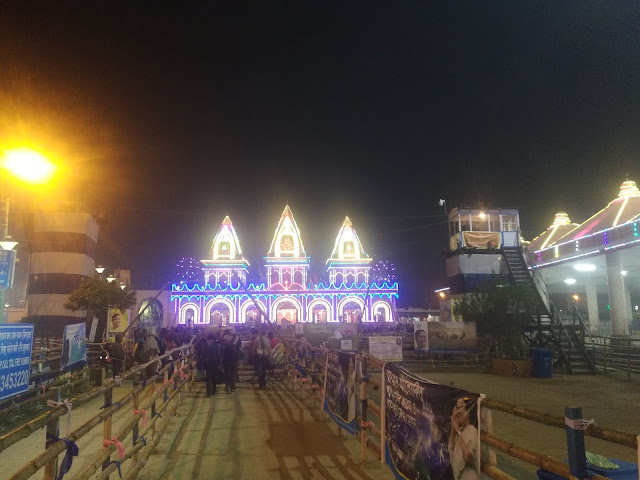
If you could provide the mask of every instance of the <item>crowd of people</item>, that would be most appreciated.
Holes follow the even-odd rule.
[[[210,328],[179,325],[172,328],[162,328],[157,334],[143,328],[135,328],[133,334],[133,364],[142,365],[181,346],[189,344],[194,345],[197,370],[197,380],[206,382],[206,391],[208,396],[215,395],[218,383],[224,383],[226,393],[234,393],[239,376],[238,371],[239,363],[243,361],[255,368],[259,389],[265,389],[268,371],[273,368],[272,353],[279,341],[273,330],[259,329],[251,329],[241,326],[219,330]],[[122,334],[117,334],[113,343],[107,344],[114,378],[122,373],[125,365],[125,351]],[[148,365],[143,373],[145,377],[150,378],[163,366],[170,362],[171,358],[166,358],[161,361]],[[179,359],[183,352],[175,351],[171,356],[173,360]],[[242,337],[251,339],[243,343]]]

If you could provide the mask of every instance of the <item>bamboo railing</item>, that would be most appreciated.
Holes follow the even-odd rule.
[[[361,415],[358,419],[359,429],[358,435],[362,446],[362,462],[366,461],[367,451],[377,459],[383,462],[381,446],[384,441],[380,427],[383,413],[381,407],[382,400],[381,381],[377,378],[367,374],[369,366],[381,369],[384,363],[365,352],[360,352],[356,357],[356,362],[360,362],[360,375],[356,377],[356,383],[360,385],[359,398],[361,405]],[[572,478],[567,464],[561,461],[533,451],[498,438],[486,432],[481,432],[481,439],[484,444],[536,467],[541,468],[566,479]],[[483,407],[498,410],[539,423],[565,429],[565,417],[548,414],[531,409],[484,397],[482,403]],[[594,425],[590,425],[587,432],[590,436],[631,448],[638,449],[639,436]],[[498,480],[515,480],[510,476],[494,465],[482,464],[482,471],[491,478]],[[376,391],[376,398],[380,397],[380,405],[368,396],[371,390]],[[287,342],[285,352],[287,357],[292,357],[291,342]],[[593,475],[593,480],[607,480],[607,476]],[[297,374],[293,373],[293,388],[295,388]],[[289,358],[289,362],[294,365],[296,361]],[[326,353],[327,349],[316,349]],[[295,366],[290,370],[295,373]],[[368,417],[373,414],[373,421]]]
[[[176,397],[180,398],[181,389],[193,378],[191,369],[185,376],[184,369],[188,367],[187,361],[193,352],[191,345],[184,345],[129,371],[121,377],[74,398],[69,402],[76,408],[103,393],[105,401],[102,411],[71,432],[63,439],[57,437],[59,429],[59,418],[68,411],[66,406],[58,406],[0,438],[0,446],[2,450],[24,438],[43,426],[47,427],[48,442],[43,452],[31,460],[12,476],[9,480],[25,480],[45,468],[45,480],[57,479],[57,459],[59,454],[68,449],[68,442],[75,442],[101,424],[103,425],[103,436],[105,447],[82,472],[78,473],[74,478],[87,480],[102,466],[103,470],[99,477],[105,478],[122,463],[130,458],[137,459],[138,452],[144,448],[146,442],[138,442],[147,432],[151,432],[153,441],[158,441],[163,430],[157,431],[159,414],[171,405]],[[112,402],[112,393],[115,386],[121,385],[121,381],[138,374],[148,367],[156,364],[165,358],[171,361],[160,369],[154,376],[140,384],[134,385],[128,393],[117,402]],[[109,459],[116,449],[115,445],[109,444],[114,438],[121,442],[133,431],[134,448],[130,449],[128,457],[113,464]],[[112,435],[111,428],[113,415],[126,407],[129,403],[133,403],[133,416],[116,436]],[[145,409],[139,409],[139,397],[148,388],[153,388],[154,392],[150,397]],[[145,414],[143,410],[150,411],[151,420],[141,433],[138,424]],[[175,352],[186,352],[186,357],[176,360],[172,360]],[[155,391],[155,380],[164,380],[164,384],[159,390]],[[163,402],[160,409],[156,409],[156,402],[160,398]],[[168,374],[171,369],[175,369],[170,379]]]

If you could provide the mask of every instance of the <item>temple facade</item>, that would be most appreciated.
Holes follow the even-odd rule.
[[[315,323],[334,322],[390,322],[395,320],[395,302],[398,296],[398,283],[372,283],[371,259],[365,252],[349,217],[345,218],[336,238],[331,254],[326,263],[326,280],[316,283],[309,279],[310,259],[305,252],[301,235],[291,210],[287,204],[277,225],[264,265],[264,282],[249,283],[250,265],[243,255],[239,240],[230,218],[225,217],[213,240],[209,258],[203,261],[204,284],[181,284],[172,286],[172,298],[178,323],[183,324],[225,326],[232,324],[269,322],[283,323],[311,322]]]

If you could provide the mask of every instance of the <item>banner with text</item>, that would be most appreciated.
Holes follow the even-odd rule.
[[[477,343],[476,324],[463,322],[429,322],[428,333],[428,350],[431,352],[450,352],[454,351],[469,352],[473,352],[477,350]]]
[[[303,323],[303,334],[309,344],[314,347],[325,347],[337,350],[357,352],[358,346],[358,324],[339,323],[325,323],[319,324]]]
[[[324,409],[335,422],[342,428],[351,434],[355,436],[357,431],[356,410],[355,382],[356,376],[355,354],[353,354],[331,350],[327,355],[325,370],[324,405]]]
[[[66,325],[64,329],[62,354],[61,361],[61,370],[75,366],[83,365],[86,361],[86,323],[77,323],[79,324]]]
[[[412,480],[475,480],[480,478],[479,471],[480,438],[479,434],[477,408],[479,395],[448,386],[432,383],[400,367],[387,363],[383,369],[382,433],[384,438],[383,455],[397,479]]]
[[[381,336],[379,337],[369,337],[369,354],[384,362],[403,362],[402,337],[386,336]]]
[[[0,325],[0,400],[22,393],[28,390],[30,382],[31,365],[31,361],[34,327],[30,324],[11,324],[7,325]]]

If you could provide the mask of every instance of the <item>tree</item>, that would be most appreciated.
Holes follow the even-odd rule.
[[[88,318],[94,317],[98,318],[98,327],[96,331],[96,338],[102,338],[103,333],[106,328],[109,307],[115,307],[122,311],[127,310],[136,304],[136,292],[128,289],[121,289],[117,282],[109,282],[102,278],[95,277],[82,280],[80,286],[71,293],[65,307],[72,311],[86,311]]]
[[[473,293],[453,303],[452,308],[454,315],[461,316],[465,322],[476,322],[479,332],[489,337],[490,345],[501,354],[513,359],[528,356],[522,338],[525,329],[531,326],[533,318],[540,305],[540,300],[531,286],[503,282],[496,279],[494,282],[481,286]]]

